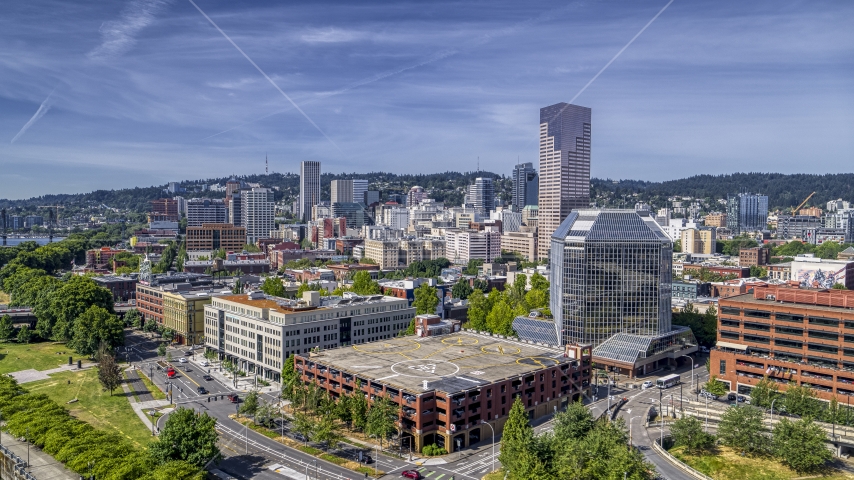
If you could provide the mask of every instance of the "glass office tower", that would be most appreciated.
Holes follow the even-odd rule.
[[[550,305],[558,337],[564,345],[574,343],[599,345],[616,334],[655,336],[671,332],[671,282],[672,244],[669,238],[648,212],[629,210],[585,210],[572,211],[551,236],[550,262],[551,292]]]

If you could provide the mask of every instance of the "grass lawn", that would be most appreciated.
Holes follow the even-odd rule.
[[[720,447],[715,455],[686,455],[682,447],[671,449],[670,453],[693,468],[717,480],[789,480],[804,477],[783,465],[774,459],[766,457],[744,457],[730,449],[726,447]],[[819,478],[827,480],[833,480],[854,479],[854,475],[849,474],[836,470],[829,471],[823,476],[808,475],[809,478]]]
[[[88,361],[88,357],[78,355],[65,345],[61,343],[47,342],[24,344],[19,344],[15,342],[0,343],[0,374],[4,374],[28,369],[45,370],[56,368],[62,365],[67,365],[68,357],[72,355],[75,365],[78,359]]]
[[[164,392],[154,385],[143,372],[142,370],[138,370],[137,373],[139,377],[142,381],[155,400],[165,400],[166,396]]]
[[[0,292],[0,304],[7,305],[10,301],[10,297],[8,293],[1,291]]]
[[[26,384],[25,388],[34,393],[43,393],[59,404],[65,406],[71,414],[99,429],[120,433],[137,447],[145,447],[152,439],[151,434],[133,410],[123,390],[119,388],[111,395],[102,389],[97,377],[97,370],[93,368],[82,371],[71,371],[53,374],[50,379]],[[78,398],[78,402],[68,404],[67,401]]]

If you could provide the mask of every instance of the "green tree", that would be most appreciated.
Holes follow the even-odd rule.
[[[184,461],[169,461],[146,473],[140,480],[204,480],[206,477],[205,473],[199,467]]]
[[[105,288],[100,287],[89,277],[74,276],[62,285],[55,293],[51,306],[52,316],[56,322],[50,329],[52,337],[58,340],[71,340],[75,331],[74,324],[76,319],[93,306],[99,307],[108,313],[113,315],[113,294]]]
[[[763,268],[764,267],[754,265],[750,267],[750,276],[752,277],[761,278],[765,278],[767,275],[767,269]]]
[[[549,281],[543,276],[536,271],[531,277],[531,281],[530,281],[532,289],[547,291],[549,290]]]
[[[67,345],[81,355],[93,355],[98,349],[99,345],[103,342],[111,349],[124,344],[124,323],[114,315],[100,306],[92,305],[75,320],[71,338]]]
[[[512,287],[513,294],[519,299],[524,298],[527,286],[527,277],[525,274],[517,273],[514,279]]]
[[[487,328],[487,316],[491,308],[488,298],[483,293],[481,290],[475,289],[469,297],[469,308],[467,312],[468,321],[467,327],[479,331],[485,331]]]
[[[285,388],[292,385],[299,380],[299,373],[295,367],[295,359],[294,354],[290,354],[286,359],[283,365],[281,376],[283,391],[284,392]]]
[[[284,285],[280,277],[267,277],[261,285],[261,289],[265,294],[278,297],[285,297],[285,290]]]
[[[351,289],[354,293],[361,295],[375,295],[381,293],[379,285],[376,281],[372,280],[369,271],[361,270],[355,273],[353,277],[353,283]]]
[[[713,435],[706,433],[703,429],[702,422],[695,417],[689,416],[685,416],[675,421],[670,427],[671,435],[675,446],[684,446],[689,454],[695,454],[709,449],[714,446],[715,439]]]
[[[105,353],[100,356],[98,368],[98,375],[99,381],[104,388],[109,391],[111,396],[114,390],[121,384],[122,378],[121,369],[117,363],[113,355]]]
[[[28,325],[25,325],[20,328],[18,332],[17,339],[18,343],[27,344],[30,342],[32,335]]]
[[[416,314],[435,314],[439,300],[437,292],[437,289],[424,282],[414,291],[414,298],[412,306],[416,308]]]
[[[524,464],[519,460],[523,459],[528,452],[528,447],[533,443],[534,439],[533,431],[529,423],[528,416],[521,399],[517,397],[514,402],[510,410],[509,415],[502,434],[500,453],[498,459],[504,467],[514,479],[521,465]]]
[[[704,384],[704,389],[709,392],[717,396],[721,396],[726,394],[728,390],[726,386],[723,382],[719,381],[715,375],[712,375],[709,381]]]
[[[468,275],[478,275],[479,271],[479,267],[481,267],[484,263],[483,259],[471,259],[463,270],[463,274]]]
[[[243,286],[240,280],[241,279],[236,279],[234,285],[232,289],[232,293],[235,294],[242,294],[243,292]]]
[[[158,439],[148,447],[152,457],[163,463],[175,460],[182,460],[201,468],[210,460],[220,458],[221,454],[217,444],[216,420],[205,413],[198,415],[191,409],[179,407],[167,419]]]
[[[259,399],[258,392],[253,390],[248,393],[239,409],[239,413],[248,415],[253,416],[257,413],[259,406]]]
[[[792,384],[787,389],[784,398],[784,404],[787,412],[804,417],[808,416],[814,418],[820,415],[821,411],[821,405],[820,401],[816,399],[813,391],[808,385],[796,385]]]
[[[139,312],[136,308],[132,308],[126,312],[124,316],[124,320],[126,325],[135,329],[140,329],[142,325],[142,318]]]
[[[316,427],[316,421],[310,416],[301,412],[294,412],[293,430],[302,436],[305,444],[313,440]]]
[[[350,402],[351,413],[353,420],[353,426],[356,430],[365,431],[367,423],[367,415],[368,409],[367,400],[364,394],[360,389],[357,381],[357,387]]]
[[[842,290],[847,290],[847,289],[843,284],[839,283],[834,283],[831,288],[831,289]]]
[[[143,331],[147,333],[151,333],[156,331],[157,329],[157,324],[155,320],[151,319],[145,321],[143,325]]]
[[[165,343],[161,343],[158,345],[157,352],[159,356],[165,356],[166,352],[166,345]]]
[[[530,309],[540,309],[548,307],[549,300],[549,296],[548,291],[541,290],[537,289],[532,289],[525,294],[525,302]]]
[[[500,293],[497,300],[488,314],[486,320],[487,330],[493,333],[504,335],[510,335],[513,333],[512,322],[516,315],[510,302],[506,295]]]
[[[466,280],[461,278],[453,285],[452,290],[452,297],[465,300],[473,293],[473,289]]]
[[[778,390],[777,383],[769,379],[766,375],[753,389],[751,392],[751,404],[757,406],[765,408],[770,408],[772,402],[780,396]]]
[[[341,395],[338,401],[333,404],[333,413],[336,418],[347,425],[349,429],[352,424],[353,420],[351,404],[353,395],[344,393],[346,394]]]
[[[722,415],[718,430],[718,438],[721,443],[749,454],[761,454],[767,452],[769,445],[769,440],[763,430],[763,421],[764,412],[756,407],[748,406],[730,406]]]
[[[381,397],[375,400],[369,409],[365,433],[376,438],[380,441],[380,445],[381,449],[383,440],[389,437],[397,431],[396,422],[399,416],[399,406],[393,403],[385,397]]]
[[[315,427],[314,442],[325,443],[328,450],[337,448],[338,443],[343,439],[343,436],[338,425],[335,421],[335,417],[329,413],[321,416],[320,420]]]
[[[772,435],[772,442],[773,452],[785,464],[797,472],[802,474],[816,471],[832,458],[831,452],[826,448],[827,436],[826,432],[809,418],[800,419],[795,422],[783,417],[774,427]]]
[[[173,330],[169,328],[164,328],[161,334],[162,337],[164,341],[168,342],[172,342],[174,340],[175,334],[174,330]]]
[[[14,334],[14,325],[12,320],[9,315],[3,315],[0,319],[0,339],[4,342],[8,341]]]
[[[579,401],[568,404],[565,411],[557,413],[554,422],[554,434],[557,441],[561,441],[585,437],[595,426],[595,421],[590,410]]]

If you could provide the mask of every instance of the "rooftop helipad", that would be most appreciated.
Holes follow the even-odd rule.
[[[459,332],[454,334],[432,337],[411,337],[397,338],[328,350],[311,357],[309,361],[331,368],[356,375],[361,378],[416,393],[424,391],[423,382],[428,381],[427,389],[453,393],[515,377],[540,369],[572,361],[563,357],[563,352],[556,349],[466,332]]]

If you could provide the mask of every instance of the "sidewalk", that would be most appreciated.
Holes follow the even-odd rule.
[[[10,373],[8,374],[16,379],[19,384],[20,384],[49,379],[49,375],[66,371],[82,371],[97,365],[94,363],[83,363],[81,369],[77,369],[76,364],[72,365],[63,365],[53,369],[40,371],[33,369],[28,369]]]
[[[71,471],[53,457],[32,445],[29,445],[29,458],[30,466],[29,470],[33,476],[39,480],[78,480],[79,475]],[[27,462],[28,458],[28,452],[27,443],[22,442],[8,434],[2,435],[2,445],[20,458],[23,462]]]
[[[127,397],[133,410],[141,420],[148,430],[152,431],[152,423],[148,413],[152,410],[158,410],[162,407],[169,405],[169,402],[165,400],[155,400],[138,376],[135,369],[132,367],[125,370],[128,375],[128,380],[122,383],[122,387],[125,392],[129,394]],[[142,401],[137,402],[136,398],[131,393],[131,386]],[[131,373],[134,377],[134,384],[128,385],[131,381]]]

